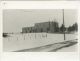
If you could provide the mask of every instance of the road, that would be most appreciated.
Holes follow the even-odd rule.
[[[57,51],[62,49],[65,48],[64,50],[61,51],[65,52],[65,50],[67,48],[67,51],[70,50],[71,48],[68,47],[74,46],[73,45],[76,45],[78,43],[75,40],[71,40],[71,41],[65,41],[66,42],[54,43],[54,44],[46,45],[46,46],[36,47],[37,48],[23,49],[23,50],[14,51],[14,52],[57,52]],[[68,48],[69,48],[69,49]],[[59,51],[60,52],[60,51]]]

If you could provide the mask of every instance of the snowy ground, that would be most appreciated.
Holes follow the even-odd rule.
[[[77,51],[77,49],[76,50],[74,45],[76,45],[77,44],[77,40],[70,40],[70,41],[58,42],[59,43],[49,44],[50,45],[40,46],[40,47],[30,48],[30,49],[23,49],[23,50],[18,50],[13,52],[57,52],[58,51],[58,52],[74,52]],[[72,48],[73,45],[73,48]],[[77,46],[76,46],[77,47]],[[70,48],[71,47],[71,48]],[[67,50],[66,49],[67,49]],[[66,50],[66,51],[65,51]]]
[[[78,51],[78,47],[77,49],[78,45],[76,44],[74,45],[73,45],[69,47],[63,48],[57,51],[58,52],[74,52]]]
[[[3,39],[3,51],[15,51],[20,50],[33,48],[47,45],[61,42],[64,42],[63,34],[54,34],[40,33],[30,33],[28,34],[10,34],[10,37],[4,38]],[[66,40],[65,41],[76,39],[77,39],[77,35],[75,34],[66,34]]]

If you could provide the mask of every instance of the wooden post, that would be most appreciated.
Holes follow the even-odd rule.
[[[65,25],[64,20],[64,9],[62,10],[63,12],[63,24],[64,28],[65,26],[64,23]],[[65,29],[63,28],[64,40],[66,39],[65,36]]]

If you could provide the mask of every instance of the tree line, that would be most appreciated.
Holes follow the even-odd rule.
[[[63,33],[63,32],[67,33],[76,32],[78,31],[78,24],[76,23],[75,22],[72,26],[66,27],[65,26],[63,23],[60,28],[59,26],[56,28],[54,28],[59,30],[55,32],[58,32]]]

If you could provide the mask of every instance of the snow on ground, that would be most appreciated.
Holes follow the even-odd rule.
[[[77,44],[75,45],[73,45],[69,47],[63,48],[57,51],[58,52],[74,52],[78,51],[78,47],[77,49],[78,45]]]
[[[10,34],[10,36],[11,37],[3,38],[3,51],[15,51],[24,49],[28,49],[37,47],[44,46],[50,44],[52,44],[64,41],[63,34],[54,34],[40,33],[29,33],[27,34]],[[68,40],[77,39],[76,35],[77,36],[78,35],[70,34],[66,34],[66,42]]]
[[[75,49],[75,47],[74,48],[72,48],[69,50],[69,48],[66,47],[70,47],[76,44],[77,44],[77,39],[74,40],[70,40],[70,41],[58,42],[59,43],[49,44],[50,45],[40,46],[40,47],[30,48],[30,49],[23,49],[23,50],[18,50],[13,52],[57,52],[58,50],[62,50],[63,52],[73,52],[73,49],[75,50],[77,50],[77,49]],[[64,50],[64,48],[67,48],[67,51]],[[77,46],[76,46],[77,47]]]

